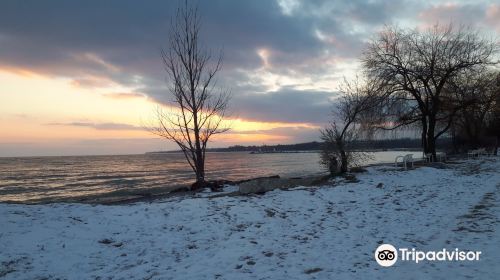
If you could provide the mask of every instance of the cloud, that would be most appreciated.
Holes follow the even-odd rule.
[[[118,92],[116,93],[110,93],[104,94],[104,96],[109,98],[116,99],[128,99],[141,98],[145,98],[144,94],[132,92]]]
[[[128,124],[118,123],[100,123],[80,122],[71,122],[67,123],[50,123],[45,125],[54,126],[65,126],[82,127],[91,128],[99,130],[145,130],[145,128]]]
[[[302,91],[289,88],[284,88],[274,92],[259,94],[253,94],[251,93],[235,95],[231,101],[235,112],[238,112],[239,117],[250,120],[261,121],[270,121],[296,123],[323,123],[328,121],[333,99],[336,95],[330,92]]]
[[[159,48],[166,46],[170,19],[178,3],[174,1],[150,1],[143,3],[132,1],[54,1],[42,3],[35,1],[27,5],[17,1],[1,1],[0,6],[0,36],[2,44],[0,64],[29,69],[47,74],[74,77],[82,84],[91,77],[101,76],[129,87],[157,88],[164,84],[164,74],[159,57]],[[363,36],[345,21],[354,19],[356,23],[383,24],[390,15],[388,2],[358,1],[348,5],[341,1],[270,1],[266,0],[237,2],[233,1],[199,1],[203,20],[203,39],[207,46],[215,51],[223,47],[225,61],[221,81],[229,85],[242,82],[242,76],[230,75],[237,68],[251,70],[263,66],[257,50],[267,49],[272,52],[269,62],[277,69],[288,68],[307,76],[314,77],[316,73],[309,70],[323,68],[318,63],[314,67],[304,66],[304,61],[313,63],[328,54],[353,57],[360,53]],[[322,41],[314,34],[317,29],[338,41],[337,45]],[[293,13],[283,13],[283,5],[292,7]],[[145,77],[141,83],[134,82],[133,75]]]
[[[91,1],[70,1],[55,0],[47,2],[33,1],[28,4],[17,1],[1,1],[0,6],[0,41],[2,48],[0,55],[0,64],[13,65],[56,75],[103,75],[125,84],[135,84],[130,77],[139,74],[157,83],[162,83],[164,74],[159,58],[159,49],[166,46],[170,19],[180,1],[149,1],[145,3],[129,0]],[[327,54],[350,58],[358,56],[363,47],[363,41],[384,24],[390,24],[402,18],[418,15],[423,8],[419,20],[434,21],[443,15],[465,20],[476,20],[485,16],[477,13],[485,5],[440,4],[428,7],[418,1],[361,0],[349,1],[334,1],[320,0],[310,1],[288,0],[273,1],[265,0],[243,1],[212,0],[199,2],[203,21],[202,38],[206,45],[215,51],[223,47],[227,74],[236,68],[255,69],[263,65],[258,53],[263,48],[272,52],[269,62],[278,67],[293,68]],[[317,35],[318,31],[330,39],[322,41]],[[491,4],[490,14],[494,16],[495,5]],[[301,73],[308,75],[307,69]],[[463,7],[458,10],[452,6]]]
[[[234,131],[229,133],[237,134],[241,134],[246,135],[244,134],[254,135],[256,134],[261,135],[278,136],[282,136],[297,142],[301,142],[318,141],[320,134],[319,127],[302,127],[291,126],[287,127],[281,127],[270,129],[265,130],[243,131],[242,132],[238,131]]]
[[[116,83],[109,79],[104,77],[86,76],[88,77],[76,77],[72,79],[71,84],[76,87],[89,88],[103,88],[111,86],[116,85]]]
[[[0,16],[0,33],[6,42],[1,59],[6,63],[21,64],[27,67],[33,66],[44,67],[56,72],[58,67],[64,68],[72,65],[103,72],[124,69],[152,72],[148,64],[152,62],[159,63],[159,49],[166,44],[166,38],[168,34],[170,18],[177,5],[177,1],[149,1],[145,4],[134,1],[92,1],[80,2],[52,1],[44,3],[32,2],[28,5],[13,1],[7,1],[1,3]],[[203,32],[207,46],[218,48],[224,46],[226,54],[226,65],[232,65],[233,60],[243,61],[247,63],[258,62],[258,58],[247,55],[257,46],[262,45],[280,46],[289,51],[307,50],[317,45],[309,32],[310,24],[288,18],[279,14],[277,4],[272,1],[250,1],[238,3],[231,1],[202,1],[200,5],[204,21]]]
[[[474,25],[481,21],[484,17],[484,6],[476,5],[453,3],[448,3],[433,5],[429,8],[425,9],[419,13],[419,17],[423,22],[425,26],[430,26],[436,23],[447,24],[451,22],[455,24]]]
[[[493,4],[489,5],[486,11],[486,22],[496,29],[497,32],[500,32],[500,4]]]

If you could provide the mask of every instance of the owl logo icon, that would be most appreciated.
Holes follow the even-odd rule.
[[[397,249],[393,246],[390,244],[382,244],[376,249],[375,254],[375,259],[379,265],[386,267],[392,266],[396,263],[398,255],[397,254]]]

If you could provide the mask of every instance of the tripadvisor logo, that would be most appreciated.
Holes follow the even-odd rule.
[[[400,261],[409,261],[417,263],[424,261],[477,261],[480,259],[481,251],[462,251],[457,248],[453,250],[448,250],[444,248],[438,251],[421,251],[414,249],[402,248],[396,249],[392,244],[381,244],[376,250],[374,255],[375,259],[379,265],[386,267],[394,265],[397,261],[399,256]]]
[[[395,264],[398,258],[398,253],[395,247],[389,244],[382,244],[376,249],[375,254],[375,259],[379,265],[386,267],[387,267],[391,266]]]

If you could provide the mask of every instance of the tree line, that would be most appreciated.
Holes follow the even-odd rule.
[[[324,149],[326,143],[322,142],[315,141],[310,142],[291,144],[261,145],[248,145],[250,146],[238,145],[230,146],[226,148],[208,148],[207,151],[212,152],[276,152],[299,151],[320,151]],[[354,150],[376,150],[399,149],[416,149],[421,147],[421,143],[419,139],[409,138],[399,138],[395,139],[378,139],[364,140],[360,139],[352,142],[351,145]],[[440,147],[448,147],[452,145],[452,138],[443,138],[438,141],[437,146]]]

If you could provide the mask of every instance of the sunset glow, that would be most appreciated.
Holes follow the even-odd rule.
[[[122,139],[155,138],[146,128],[158,103],[141,94],[134,93],[134,89],[122,87],[111,87],[89,88],[80,86],[70,79],[44,76],[32,72],[20,70],[11,71],[1,70],[0,75],[0,83],[2,87],[0,91],[0,111],[2,112],[0,126],[0,144],[25,143],[37,142],[43,145],[68,141],[100,139]],[[231,132],[227,135],[218,136],[217,140],[222,143],[262,143],[292,140],[287,136],[269,135],[265,132],[276,128],[293,125],[294,127],[313,128],[317,127],[307,124],[292,124],[276,122],[269,122],[247,121],[243,119],[230,119],[226,121],[231,127]]]

